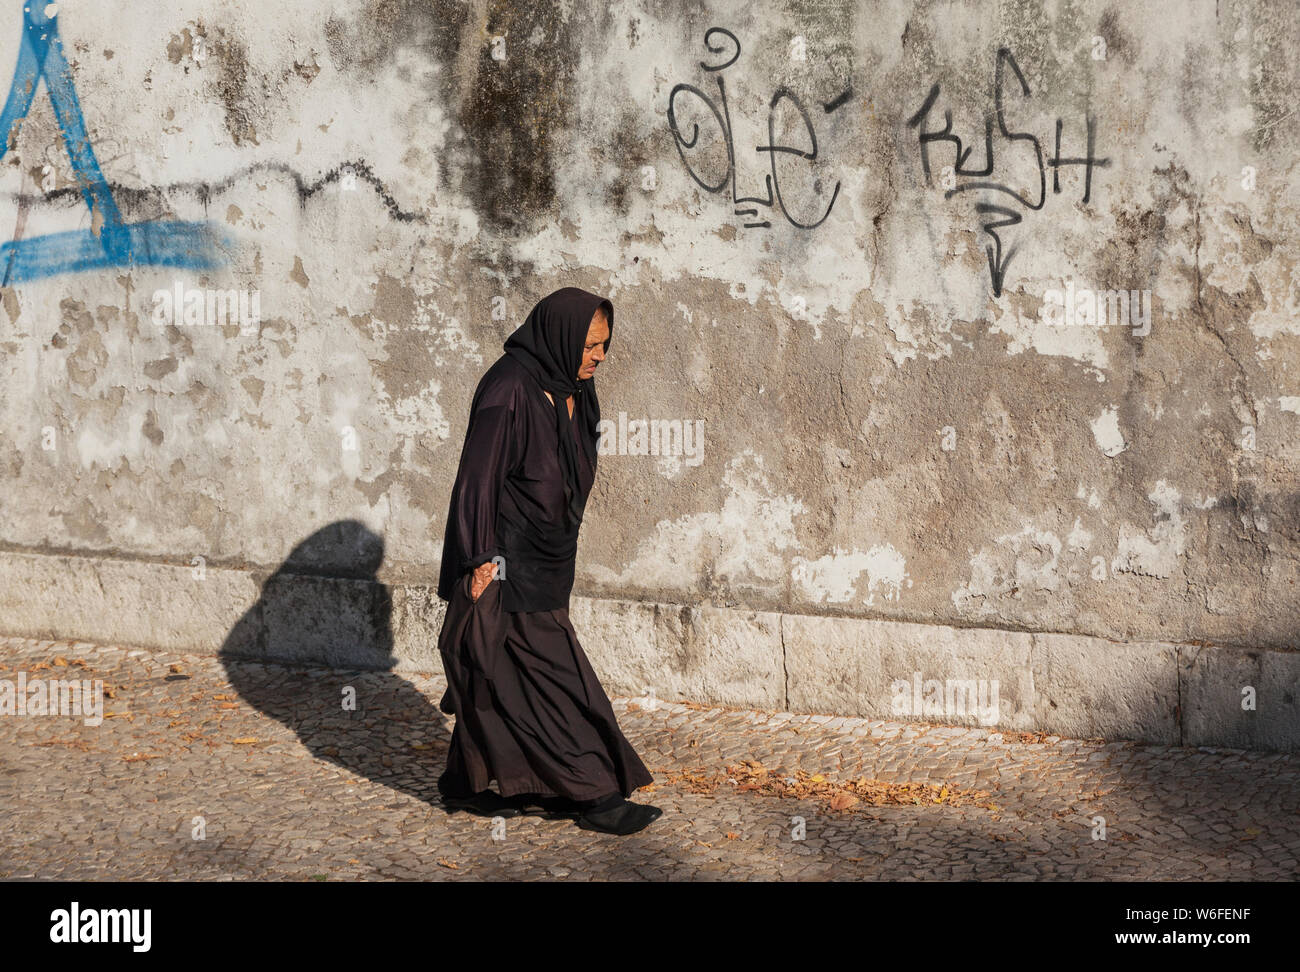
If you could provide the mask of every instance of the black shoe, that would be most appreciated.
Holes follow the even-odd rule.
[[[516,804],[489,789],[467,796],[456,796],[442,795],[442,801],[448,812],[454,813],[462,810],[478,816],[507,818],[520,816],[522,811]]]
[[[660,808],[644,804],[638,804],[625,800],[609,809],[599,810],[589,809],[582,812],[578,817],[577,826],[582,829],[623,836],[638,832],[663,815]]]
[[[540,816],[544,819],[576,819],[582,812],[581,804],[561,796],[545,796],[537,794],[520,794],[506,798],[524,814]]]

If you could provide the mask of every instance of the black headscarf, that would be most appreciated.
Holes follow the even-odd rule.
[[[577,422],[584,449],[594,470],[596,462],[596,442],[600,412],[594,379],[577,379],[593,315],[598,307],[604,308],[611,337],[603,343],[607,352],[612,336],[614,318],[612,302],[577,287],[566,287],[552,293],[537,303],[521,326],[514,331],[504,344],[505,351],[517,359],[553,398],[570,527],[580,521],[583,514],[578,462],[566,400],[571,394],[576,399],[572,422]]]

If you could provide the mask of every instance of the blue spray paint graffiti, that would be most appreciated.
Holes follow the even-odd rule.
[[[233,241],[216,225],[204,222],[160,221],[125,225],[90,143],[70,67],[64,54],[56,17],[45,16],[43,0],[24,5],[23,29],[14,77],[0,120],[0,160],[8,151],[15,124],[26,118],[43,78],[82,195],[92,214],[92,228],[11,241],[0,246],[0,265],[4,265],[4,287],[60,274],[107,268],[148,265],[207,270],[223,265]]]

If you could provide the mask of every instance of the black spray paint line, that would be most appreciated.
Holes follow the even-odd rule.
[[[825,113],[830,114],[847,102],[852,96],[853,92],[851,86],[833,100],[824,104],[823,109]]]
[[[212,198],[234,187],[240,179],[260,173],[273,173],[291,177],[301,205],[331,184],[341,180],[349,167],[358,179],[370,185],[395,221],[407,223],[427,223],[427,216],[422,213],[403,210],[395,198],[365,160],[355,160],[340,164],[309,184],[303,176],[287,164],[270,162],[252,164],[217,183],[195,182],[180,182],[148,188],[130,187],[115,183],[108,183],[115,198],[137,205],[169,192],[188,192],[198,197],[205,207],[210,205]],[[81,189],[76,186],[67,186],[45,193],[0,193],[0,197],[28,205],[46,201],[57,201],[67,197],[80,197]]]

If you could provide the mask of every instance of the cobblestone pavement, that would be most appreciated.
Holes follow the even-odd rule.
[[[659,702],[652,708],[615,698],[620,724],[657,779],[633,798],[663,807],[665,815],[640,834],[619,838],[580,830],[569,820],[530,816],[498,821],[443,811],[435,789],[451,729],[438,707],[442,678],[308,669],[62,642],[0,639],[0,679],[103,679],[106,695],[101,726],[71,715],[0,715],[0,879],[760,880],[1077,879],[1294,880],[1300,870],[1300,755],[1091,742],[983,730],[746,711]],[[940,797],[836,810],[817,798],[773,795],[728,781],[726,770],[744,759],[776,771],[772,779],[935,783]],[[343,710],[346,686],[356,689],[357,711]],[[1105,839],[1094,839],[1096,816],[1105,820]],[[712,790],[691,780],[712,777]]]

